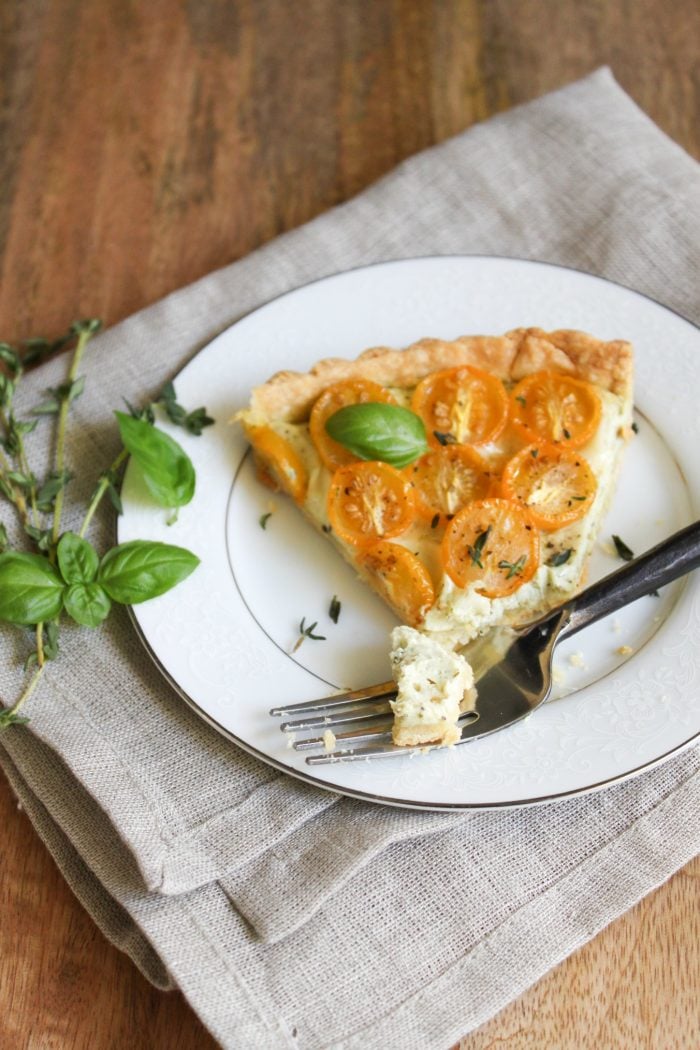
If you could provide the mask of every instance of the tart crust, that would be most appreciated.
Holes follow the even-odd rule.
[[[245,424],[254,424],[273,419],[299,423],[307,418],[316,399],[328,385],[347,379],[361,377],[389,387],[413,387],[429,373],[467,364],[491,373],[506,381],[517,381],[527,375],[543,370],[553,370],[586,380],[627,400],[632,398],[633,357],[631,344],[623,340],[602,341],[584,332],[564,329],[550,332],[535,327],[514,329],[501,336],[463,336],[452,341],[424,338],[402,350],[380,347],[368,349],[354,360],[327,358],[320,361],[307,372],[280,371],[263,384],[253,389],[249,408],[235,417]]]

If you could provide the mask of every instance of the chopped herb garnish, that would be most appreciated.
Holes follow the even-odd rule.
[[[317,626],[317,621],[306,627],[304,616],[301,621],[299,627],[299,636],[292,650],[292,653],[296,652],[306,638],[313,640],[326,640],[326,637],[313,633]]]
[[[440,520],[440,514],[436,513],[433,517],[431,521],[431,529],[435,529],[438,525]]]
[[[341,607],[341,603],[335,594],[331,601],[329,609],[329,615],[332,621],[337,625]]]
[[[498,563],[499,568],[507,572],[506,580],[510,579],[515,575],[521,575],[526,561],[527,556],[523,555],[514,563],[503,560]]]
[[[537,458],[539,453],[539,449],[538,448],[535,448],[531,449],[531,455],[533,458]]]
[[[563,428],[563,434],[565,438],[565,439],[569,440],[571,439],[571,435],[570,431],[566,428]]]
[[[322,524],[321,528],[324,533],[329,534],[330,534],[332,530],[331,526],[326,524]]]
[[[453,434],[436,431],[432,431],[434,436],[440,445],[444,446],[457,443],[457,440]]]
[[[612,539],[619,557],[626,561],[630,561],[634,559],[634,553],[618,535],[613,534]]]
[[[585,501],[588,497],[584,495],[585,496],[578,495],[574,495],[570,498],[575,501]]]
[[[473,545],[467,545],[467,550],[474,564],[479,568],[483,569],[481,558],[484,548],[491,531],[491,527],[489,524],[488,528],[477,536]]]
[[[264,530],[266,529],[267,523],[273,512],[267,512],[260,516],[259,521],[260,527]]]
[[[639,433],[639,427],[636,421],[632,421],[631,428],[634,433],[637,434]]]
[[[519,402],[523,407],[525,407],[527,403],[525,397],[521,395],[516,395],[515,400]]]
[[[553,555],[547,563],[548,566],[553,567],[557,567],[566,563],[569,559],[572,553],[572,548],[568,548],[557,553],[558,554]]]

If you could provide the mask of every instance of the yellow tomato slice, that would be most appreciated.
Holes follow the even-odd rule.
[[[261,480],[288,493],[299,503],[304,502],[308,484],[308,476],[303,461],[291,443],[268,426],[247,427],[247,433],[253,447]]]
[[[358,457],[330,437],[325,428],[326,421],[338,410],[348,405],[363,403],[383,403],[396,404],[395,399],[389,391],[378,384],[361,378],[340,381],[327,388],[316,401],[311,412],[309,424],[310,435],[324,464],[331,472],[341,466],[357,461]]]
[[[380,541],[358,554],[358,563],[370,576],[376,588],[404,621],[412,626],[417,626],[434,603],[435,595],[432,579],[425,566],[418,557],[400,544],[384,541]]]
[[[489,598],[503,597],[515,591],[533,576],[539,564],[539,535],[528,514],[518,503],[505,499],[494,498],[472,502],[462,509],[448,525],[441,546],[441,559],[445,571],[456,585],[463,588],[476,582],[478,592]]]
[[[524,378],[514,388],[511,395],[511,415],[514,424],[526,441],[541,440],[560,443],[571,448],[580,448],[590,440],[597,430],[600,420],[601,408],[599,396],[593,385],[587,382],[554,372],[540,372]]]
[[[581,519],[590,509],[597,490],[597,482],[591,467],[578,451],[545,444],[533,444],[521,450],[506,464],[501,481],[502,494],[527,508],[534,523],[543,531],[554,531]]]
[[[327,507],[330,524],[338,536],[356,546],[366,546],[379,540],[398,536],[408,528],[415,516],[415,508],[410,484],[401,472],[384,463],[373,461],[361,461],[340,468],[334,473],[329,490]]]
[[[414,490],[417,512],[426,520],[433,520],[436,514],[444,518],[453,515],[470,500],[482,498],[489,494],[493,478],[485,461],[472,447],[454,444],[433,449],[403,470]]]
[[[436,432],[462,444],[486,444],[496,439],[504,429],[508,414],[508,398],[502,383],[497,377],[469,366],[463,366],[427,375],[417,386],[412,399],[412,408],[424,421],[431,446],[436,447],[442,442],[434,436]]]

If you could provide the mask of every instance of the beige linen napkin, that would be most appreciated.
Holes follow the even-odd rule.
[[[159,985],[177,984],[224,1047],[442,1047],[484,1020],[694,855],[700,841],[700,762],[697,750],[687,751],[656,769],[606,791],[529,810],[467,814],[421,814],[374,807],[319,791],[279,774],[234,748],[193,716],[153,669],[125,616],[117,611],[106,630],[65,632],[66,658],[53,665],[30,709],[30,728],[14,728],[0,737],[0,762],[75,891],[105,931]],[[361,196],[111,329],[91,345],[87,392],[77,403],[69,460],[81,463],[81,476],[113,459],[116,449],[111,409],[152,394],[216,333],[263,302],[310,279],[379,260],[432,254],[479,253],[537,258],[590,270],[645,292],[700,322],[700,168],[637,109],[604,70],[585,80],[479,126],[409,161]],[[16,690],[19,654],[15,634],[0,636],[0,696],[10,698]],[[31,381],[29,393],[62,381],[65,361],[45,365]],[[65,525],[76,524],[86,492],[74,481]],[[107,514],[98,524],[97,543],[110,541],[112,524]]]

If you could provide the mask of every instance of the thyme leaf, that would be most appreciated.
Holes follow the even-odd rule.
[[[617,535],[613,534],[612,539],[619,557],[626,561],[630,561],[634,559],[635,555],[628,545]]]
[[[572,547],[558,552],[549,559],[547,565],[551,567],[557,567],[566,563],[569,559],[573,551]]]

